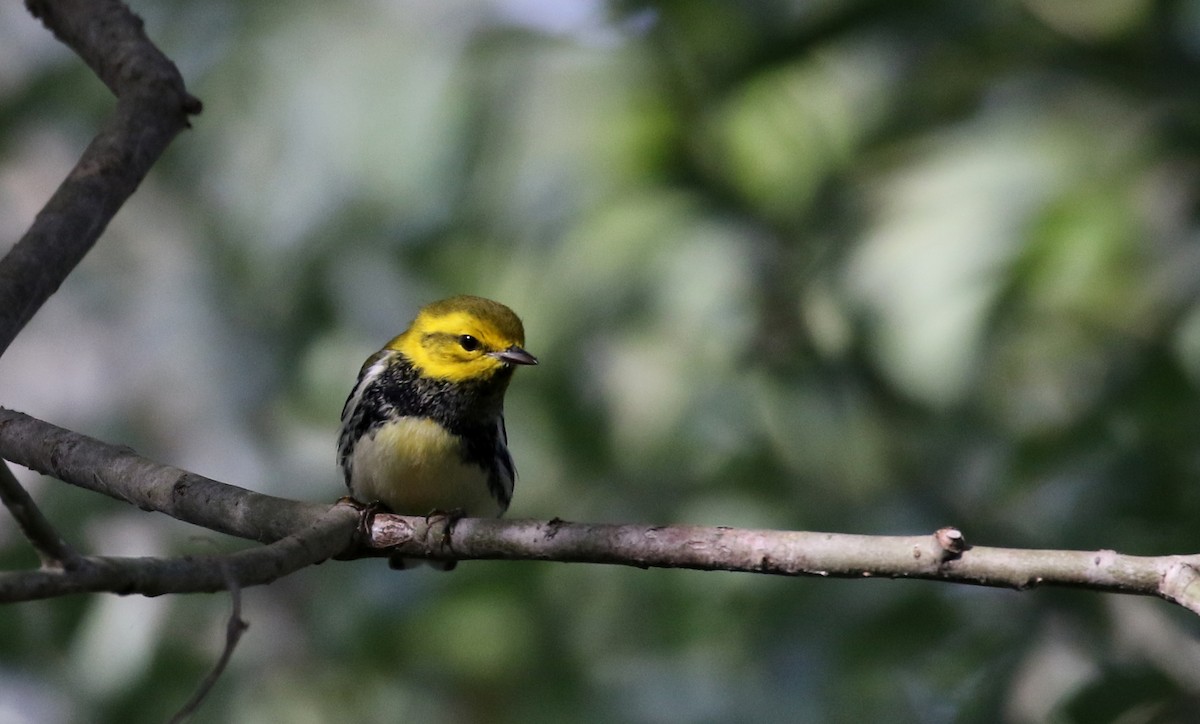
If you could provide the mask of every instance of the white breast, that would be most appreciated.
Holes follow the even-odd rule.
[[[434,511],[449,512],[462,509],[469,517],[495,517],[503,512],[498,503],[489,493],[487,472],[477,465],[463,463],[461,440],[434,421],[426,418],[404,417],[380,426],[370,437],[359,440],[354,449],[350,486],[354,497],[363,502],[382,502],[398,514],[425,515]]]

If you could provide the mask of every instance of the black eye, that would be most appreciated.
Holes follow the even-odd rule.
[[[478,350],[481,346],[478,339],[470,335],[461,335],[458,339],[459,343],[463,349],[469,352]]]

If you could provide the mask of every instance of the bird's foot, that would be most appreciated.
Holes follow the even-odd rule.
[[[454,528],[458,521],[467,516],[465,509],[460,507],[448,510],[435,509],[426,514],[425,521],[429,531],[439,526],[441,527],[440,546],[442,550],[453,554],[452,537]],[[446,566],[443,570],[451,570],[458,562],[453,560],[433,561]]]
[[[379,501],[374,501],[368,504],[363,503],[350,496],[344,496],[338,499],[337,504],[346,505],[359,512],[360,516],[358,527],[358,532],[363,541],[370,538],[372,526],[375,516],[381,513],[389,513],[393,512],[388,506]]]

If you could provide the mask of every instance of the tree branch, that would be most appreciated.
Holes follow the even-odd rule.
[[[276,540],[336,515],[341,518],[310,559],[367,557],[399,554],[412,558],[542,560],[844,578],[914,578],[1025,590],[1042,585],[1070,586],[1108,592],[1157,596],[1200,613],[1200,555],[1145,557],[1108,552],[969,547],[957,529],[944,528],[930,535],[903,537],[676,526],[658,527],[463,518],[447,536],[444,517],[423,518],[376,514],[362,536],[353,535],[358,512],[349,505],[325,506],[258,494],[141,458],[127,448],[109,445],[0,407],[0,456],[74,484],[214,530],[263,541]],[[78,576],[75,584],[59,583],[40,589],[28,581],[61,582],[70,578],[43,572],[12,574],[8,578],[25,577],[25,590],[46,590],[45,596],[95,589],[153,594],[224,588],[220,571],[210,566],[193,583],[184,575],[167,575],[168,561],[130,559],[118,565],[131,569],[114,578]],[[142,583],[135,569],[143,565],[160,570],[154,584]],[[238,575],[241,586],[278,578]],[[120,588],[102,581],[120,580]],[[0,600],[6,600],[0,577]],[[250,556],[255,550],[233,555]]]
[[[944,528],[931,535],[904,537],[710,527],[583,524],[560,521],[504,521],[492,519],[461,519],[447,537],[444,520],[381,514],[374,517],[366,546],[409,557],[445,559],[516,559],[617,564],[646,568],[651,567],[750,572],[779,575],[849,578],[911,578],[1026,590],[1043,585],[1075,587],[1107,592],[1155,596],[1181,605],[1200,615],[1200,555],[1148,557],[1125,555],[1110,551],[1039,550],[968,546],[957,529]]]
[[[221,653],[215,665],[190,698],[170,720],[168,724],[178,724],[186,720],[197,711],[200,705],[208,695],[226,668],[239,641],[250,625],[241,616],[241,588],[233,578],[226,564],[223,568],[231,596],[232,607],[226,626],[226,639]]]
[[[25,536],[31,543],[37,552],[43,568],[61,568],[72,570],[80,565],[81,557],[63,538],[44,516],[32,498],[16,479],[6,463],[0,460],[0,500],[10,511]]]
[[[328,510],[328,505],[296,501],[253,492],[143,458],[127,447],[111,445],[0,406],[0,457],[61,480],[132,504],[144,510],[157,511],[196,525],[235,536],[267,543],[275,541],[313,523]]]
[[[24,235],[0,262],[0,355],[81,260],[174,137],[188,125],[188,116],[200,112],[200,102],[187,93],[177,68],[145,37],[141,20],[117,0],[28,0],[27,7],[62,41],[78,53],[118,98],[117,109]]]
[[[268,583],[302,568],[328,559],[352,546],[359,519],[357,512],[347,506],[332,506],[312,524],[271,544],[224,555],[192,556],[177,558],[136,558],[87,557],[75,570],[42,570],[0,573],[0,602],[26,601],[87,592],[108,592],[154,596],[171,593],[215,592],[229,589],[231,585],[244,587]]]

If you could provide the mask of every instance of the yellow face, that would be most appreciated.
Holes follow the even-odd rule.
[[[537,364],[536,359],[521,348],[524,343],[523,327],[518,317],[504,305],[480,297],[459,296],[428,305],[422,309],[408,330],[391,341],[386,348],[402,352],[424,376],[456,382],[487,379],[503,368],[517,364]]]

